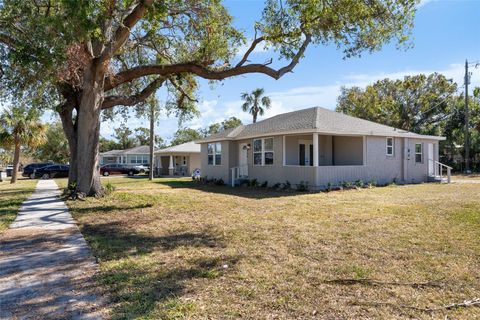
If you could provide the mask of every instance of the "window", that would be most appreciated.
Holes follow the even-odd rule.
[[[394,138],[390,137],[387,137],[386,140],[386,155],[389,156],[393,156],[394,154]]]
[[[211,143],[207,145],[207,149],[208,165],[221,165],[221,144],[222,143],[219,142],[215,143]],[[185,158],[185,162],[186,164],[186,160]]]
[[[187,164],[186,156],[183,156],[182,161],[183,166],[186,166]]]
[[[263,139],[255,139],[253,142],[253,157],[254,165],[273,165],[274,152],[273,149],[273,138],[265,138]]]
[[[420,143],[416,143],[415,146],[415,162],[418,163],[422,163],[423,161],[422,157],[423,155],[422,148],[422,144]]]

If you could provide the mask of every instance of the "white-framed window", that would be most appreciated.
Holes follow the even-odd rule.
[[[182,162],[183,166],[186,166],[187,164],[187,160],[186,156],[183,156],[182,158]]]
[[[394,138],[392,137],[387,137],[386,140],[386,155],[389,156],[394,156]]]
[[[415,162],[418,163],[422,163],[423,161],[423,147],[422,143],[416,143],[415,146]]]
[[[273,142],[273,138],[264,138],[262,139],[257,139],[253,140],[253,165],[273,165],[274,157]]]
[[[135,164],[148,164],[149,162],[149,156],[147,155],[133,155],[135,156],[131,156],[130,163]]]
[[[207,145],[207,149],[208,165],[221,165],[221,144],[222,143],[219,142],[215,143],[210,143]],[[185,165],[186,163],[186,158],[185,160]]]

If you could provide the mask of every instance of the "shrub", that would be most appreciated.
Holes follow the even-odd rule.
[[[214,179],[213,184],[218,185],[216,186],[221,186],[225,185],[224,180],[220,178],[221,179]]]
[[[265,188],[268,186],[268,181],[264,181],[260,186],[260,187]]]
[[[363,180],[360,179],[355,181],[355,186],[359,188],[361,188],[365,185],[364,184]]]
[[[326,189],[324,189],[328,192],[332,191],[333,187],[333,184],[330,182],[329,181],[326,185]]]
[[[105,195],[108,195],[112,193],[116,190],[116,188],[109,180],[105,186],[104,191],[105,189]]]
[[[255,177],[254,179],[249,180],[248,185],[251,187],[257,187],[258,185],[258,181]]]
[[[272,185],[272,189],[276,189],[277,190],[281,188],[282,186],[282,184],[280,183],[274,183],[276,184]]]
[[[291,188],[291,184],[287,179],[284,184],[283,182],[282,189],[285,190],[290,190]]]
[[[376,185],[377,187],[377,182],[374,180],[370,180],[368,183],[368,187],[371,188],[375,187]]]
[[[352,182],[343,181],[341,184],[344,189],[348,189],[352,188],[353,185]]]
[[[309,185],[308,181],[300,181],[300,182],[297,186],[297,191],[301,192],[305,192],[309,190]]]

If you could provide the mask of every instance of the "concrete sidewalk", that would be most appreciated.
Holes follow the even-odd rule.
[[[35,191],[29,199],[24,202],[15,220],[10,227],[0,238],[0,319],[101,319],[105,317],[104,300],[98,292],[93,278],[98,268],[83,237],[79,231],[64,202],[58,198],[60,192],[54,180],[40,180]]]

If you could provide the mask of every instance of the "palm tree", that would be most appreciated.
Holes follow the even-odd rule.
[[[14,149],[14,156],[13,158],[14,166],[12,174],[11,183],[15,183],[17,180],[17,176],[19,165],[21,147],[25,146],[33,148],[45,142],[46,125],[40,123],[39,114],[37,110],[32,108],[28,108],[24,105],[7,108],[0,116],[0,145],[5,147]]]
[[[271,108],[271,102],[270,98],[264,95],[264,88],[258,88],[253,90],[251,94],[245,92],[241,94],[241,97],[244,102],[242,105],[242,110],[245,112],[249,112],[253,117],[253,123],[256,123],[257,117],[258,115],[263,116],[265,112],[265,110]]]

